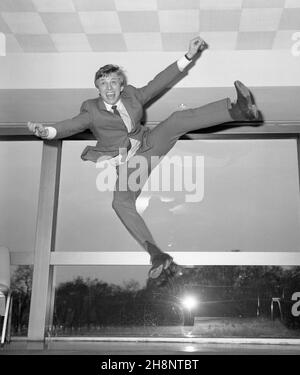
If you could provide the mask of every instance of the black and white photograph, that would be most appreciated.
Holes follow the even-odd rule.
[[[94,356],[90,373],[184,372],[200,373],[202,357],[206,355],[300,355],[300,0],[0,0],[0,312],[1,358],[12,359],[11,355],[34,356]]]

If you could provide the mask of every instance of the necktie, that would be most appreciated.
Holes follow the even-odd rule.
[[[111,107],[114,113],[115,114],[119,116],[120,117],[121,117],[120,112],[118,110],[116,105],[114,105]]]
[[[126,150],[126,148],[121,148],[120,151],[121,158],[121,162],[125,162],[127,155],[127,154],[131,148],[131,143],[129,140],[129,143]],[[126,126],[120,114],[120,113],[117,108],[117,105],[112,105],[111,107],[113,111],[113,113],[120,117],[123,121],[125,128]]]

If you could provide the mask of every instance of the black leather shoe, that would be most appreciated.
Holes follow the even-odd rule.
[[[150,290],[152,289],[161,288],[162,288],[168,285],[169,279],[169,277],[164,270],[163,270],[160,275],[160,276],[155,279],[151,278],[148,278],[147,281],[146,288]]]
[[[173,260],[173,259],[169,254],[165,253],[161,253],[156,255],[151,259],[152,265],[151,269],[150,269],[148,274],[149,278],[154,279],[158,278],[164,270],[168,269],[168,268],[171,264]]]
[[[172,261],[168,268],[162,270],[162,271],[158,277],[154,279],[155,278],[148,278],[147,283],[147,288],[150,289],[169,287],[171,286],[174,287],[174,282],[175,282],[183,276],[183,268]]]
[[[235,81],[234,83],[237,93],[237,101],[232,107],[231,113],[234,120],[242,120],[259,121],[259,112],[255,104],[254,100],[250,91],[243,83],[239,81]]]

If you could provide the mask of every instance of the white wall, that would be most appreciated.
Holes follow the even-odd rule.
[[[0,89],[89,88],[93,87],[93,79],[95,71],[101,66],[107,63],[113,63],[121,65],[127,73],[130,83],[139,86],[143,85],[162,69],[182,55],[178,53],[168,52],[127,53],[80,53],[40,54],[12,54],[0,57]],[[201,58],[190,72],[189,76],[178,83],[177,87],[229,87],[235,79],[244,80],[250,86],[300,86],[300,56],[293,56],[290,51],[279,50],[277,51],[207,51]]]

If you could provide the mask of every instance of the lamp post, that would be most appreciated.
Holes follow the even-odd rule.
[[[197,307],[199,303],[198,299],[194,296],[190,295],[185,295],[181,300],[181,304],[184,310],[183,309],[184,317],[184,326],[190,326],[194,325],[194,311],[196,307]]]

